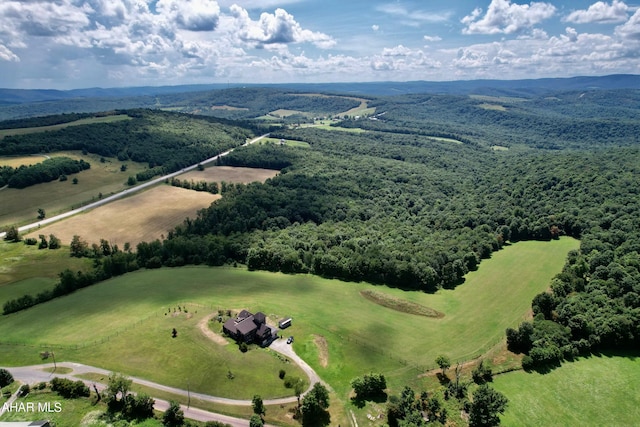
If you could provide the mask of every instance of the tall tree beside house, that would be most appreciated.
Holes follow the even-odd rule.
[[[304,397],[302,403],[302,425],[306,427],[309,426],[327,426],[330,422],[330,415],[327,410],[329,406],[329,393],[325,386],[320,383],[316,383],[313,387]]]

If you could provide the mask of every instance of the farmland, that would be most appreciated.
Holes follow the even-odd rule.
[[[221,196],[207,193],[191,191],[171,186],[160,186],[97,208],[88,213],[79,214],[63,221],[46,226],[26,236],[36,237],[40,234],[55,234],[66,246],[70,243],[74,235],[78,235],[85,239],[89,244],[100,243],[100,239],[108,240],[112,244],[122,247],[125,242],[129,242],[133,248],[141,241],[152,241],[160,238],[176,225],[181,223],[185,218],[194,216],[197,211],[208,206]]]
[[[264,182],[266,179],[274,177],[278,171],[269,169],[253,168],[232,167],[224,166],[207,167],[201,171],[191,171],[178,176],[179,180],[195,181],[218,182],[237,183]]]
[[[3,201],[0,205],[0,224],[4,225],[29,223],[36,221],[37,209],[43,208],[49,216],[69,210],[91,201],[97,200],[100,194],[109,195],[123,190],[127,187],[126,183],[128,175],[134,175],[147,169],[144,165],[130,161],[121,162],[114,158],[105,158],[103,163],[100,156],[90,154],[84,155],[80,152],[58,152],[49,156],[63,156],[85,161],[90,163],[91,168],[75,175],[78,181],[75,185],[70,177],[67,181],[56,181],[34,185],[25,189],[4,188],[1,195]],[[1,157],[0,165],[18,162],[8,157]],[[122,164],[126,165],[127,171],[121,171]],[[20,159],[29,160],[33,157],[21,157]]]
[[[296,335],[295,349],[343,396],[348,392],[350,378],[371,370],[380,370],[389,376],[393,389],[398,390],[407,382],[413,383],[418,374],[430,368],[438,352],[447,352],[455,360],[466,360],[481,354],[501,341],[505,327],[517,325],[526,314],[529,298],[546,288],[549,278],[560,268],[564,255],[578,243],[570,238],[551,243],[523,242],[497,253],[476,272],[470,273],[467,282],[459,288],[430,295],[377,288],[377,292],[432,308],[444,313],[444,318],[432,319],[398,312],[372,302],[361,296],[360,291],[373,288],[366,284],[350,284],[304,275],[286,275],[230,269],[188,268],[137,272],[99,284],[26,311],[0,319],[0,331],[4,342],[21,342],[34,345],[49,344],[63,346],[56,354],[62,360],[75,360],[150,378],[175,385],[178,377],[194,363],[191,359],[171,358],[174,348],[161,345],[164,330],[171,329],[171,318],[162,313],[186,301],[193,318],[179,317],[174,319],[186,336],[202,315],[226,308],[261,310],[273,319],[291,315],[295,321],[290,333]],[[0,357],[6,363],[36,363],[35,355],[21,348],[3,345]],[[211,377],[210,381],[192,383],[194,390],[237,397],[240,391],[225,386]],[[323,368],[314,339],[318,335],[326,337],[330,362]],[[159,374],[148,368],[150,359],[172,368]],[[531,259],[539,260],[529,269],[522,271],[521,262]],[[39,312],[57,312],[56,321],[52,322]],[[235,346],[225,346],[222,354],[236,354]],[[331,307],[318,305],[319,300],[332,301]],[[130,297],[131,293],[138,296],[134,301]]]

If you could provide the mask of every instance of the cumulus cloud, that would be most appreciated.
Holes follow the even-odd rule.
[[[218,23],[220,13],[220,9],[216,1],[210,0],[159,0],[156,5],[156,10],[171,20],[175,21],[179,28],[194,31],[211,31],[215,29]]]
[[[519,32],[532,27],[553,16],[557,10],[551,3],[534,2],[522,5],[511,3],[511,0],[492,0],[487,10],[486,14],[482,17],[482,9],[476,8],[471,14],[464,17],[461,21],[466,27],[462,30],[464,34],[510,34]]]
[[[328,35],[302,28],[300,24],[296,21],[293,16],[283,9],[276,9],[274,14],[266,13],[262,13],[258,21],[255,21],[250,18],[247,10],[234,4],[230,9],[232,14],[236,18],[237,32],[237,36],[243,41],[254,44],[259,47],[264,47],[271,44],[284,44],[309,42],[321,48],[326,49],[335,45],[335,40]]]
[[[423,36],[423,39],[428,42],[434,42],[441,41],[442,39],[441,37],[437,36],[430,36],[427,35]]]
[[[605,24],[610,23],[620,23],[626,21],[628,16],[627,13],[630,9],[624,2],[617,0],[612,0],[614,1],[610,4],[600,1],[593,4],[586,10],[575,10],[563,19],[565,21],[579,24],[596,23],[601,23]]]
[[[615,34],[625,39],[632,40],[640,41],[640,8],[634,14],[627,22],[622,25],[618,26],[615,30]]]

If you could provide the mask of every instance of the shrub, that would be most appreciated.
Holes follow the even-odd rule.
[[[286,374],[286,371],[284,369],[280,369],[279,372],[279,377],[280,379],[284,379]]]
[[[12,375],[8,370],[4,369],[0,369],[0,388],[2,388],[14,382],[14,379]]]
[[[90,394],[89,388],[80,380],[74,382],[68,379],[56,377],[51,381],[52,390],[56,392],[61,396],[68,399],[72,398],[83,397],[88,397]]]

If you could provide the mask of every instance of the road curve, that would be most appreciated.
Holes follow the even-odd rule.
[[[180,170],[127,189],[119,193],[105,197],[97,201],[61,214],[48,218],[43,219],[37,222],[25,225],[18,228],[19,233],[27,232],[45,225],[67,218],[76,214],[90,210],[143,190],[189,171],[197,169],[199,165],[202,165],[216,161],[219,158],[227,155],[232,152],[235,148],[226,151],[196,164],[184,168]],[[265,134],[248,141],[240,146],[247,146],[269,136],[269,134]],[[7,232],[0,232],[0,238],[4,238]]]
[[[111,371],[96,367],[72,362],[60,362],[55,365],[51,363],[28,366],[7,368],[14,378],[22,383],[33,384],[50,381],[54,376],[76,380],[78,375],[90,373],[95,373],[108,376]],[[157,390],[167,392],[186,397],[192,397],[207,402],[239,406],[252,406],[252,400],[241,400],[218,397],[163,385],[137,377],[128,377],[135,383]],[[303,394],[309,393],[314,384],[320,382],[330,390],[330,386],[322,380],[310,366],[296,354],[291,345],[287,344],[284,339],[277,339],[270,345],[271,349],[291,359],[302,368],[309,378],[310,386]],[[181,404],[185,417],[200,421],[220,421],[236,427],[247,427],[249,421],[195,408],[189,408]],[[264,405],[271,405],[293,403],[297,401],[297,396],[264,400]],[[169,402],[156,398],[155,409],[165,412],[169,405]],[[58,374],[47,371],[54,367],[72,369],[69,374]],[[94,384],[101,390],[105,389],[106,385],[93,381],[83,380],[90,388]]]

